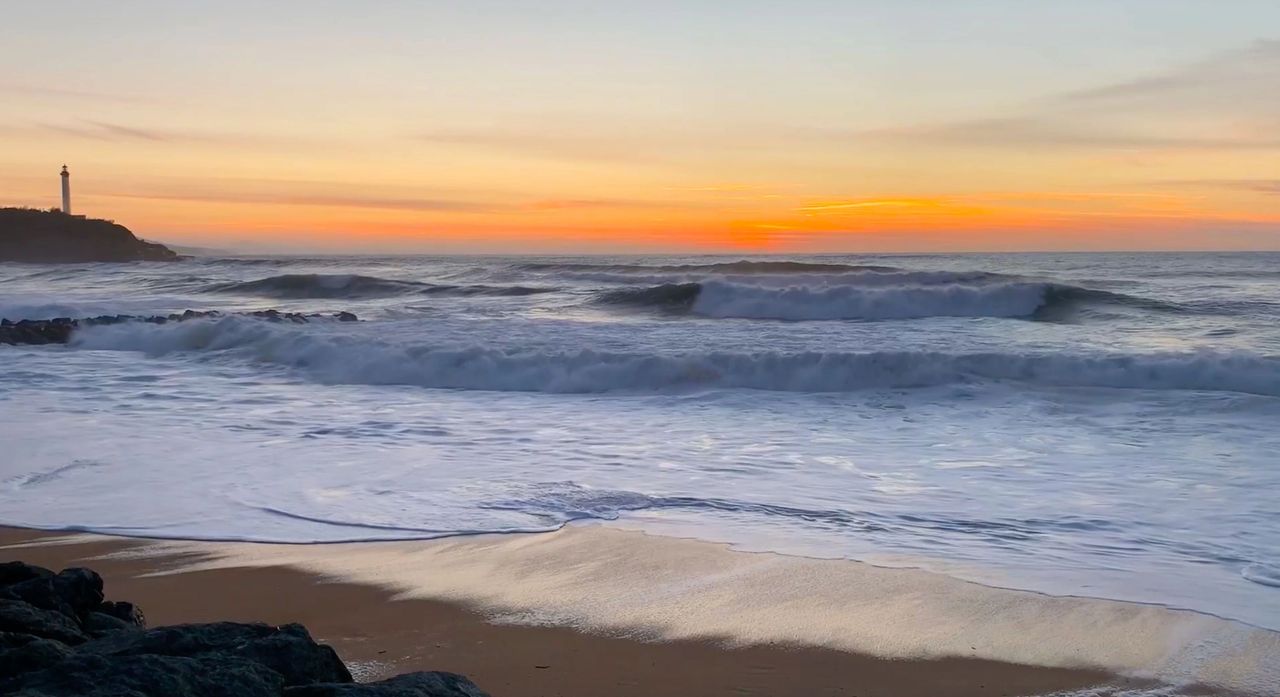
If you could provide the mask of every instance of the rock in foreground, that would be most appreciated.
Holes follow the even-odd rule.
[[[74,330],[81,327],[135,322],[151,324],[161,324],[198,319],[215,319],[226,315],[218,311],[200,311],[188,310],[180,314],[147,316],[113,315],[76,319],[62,318],[35,320],[24,319],[14,322],[7,319],[0,319],[0,345],[39,345],[68,343]],[[330,319],[342,322],[358,321],[357,316],[349,312],[339,312],[328,315],[313,313],[291,313],[272,309],[250,312],[232,313],[241,316],[252,317],[272,322],[304,323],[319,319]]]
[[[125,227],[108,220],[92,219],[64,214],[60,212],[21,208],[0,208],[0,261],[40,263],[126,262],[137,261],[177,261],[180,256],[161,244],[142,241]]]
[[[0,563],[0,694],[10,697],[419,697],[488,697],[473,682],[456,674],[440,672],[411,673],[375,683],[357,684],[332,648],[314,641],[304,626],[294,624],[279,626],[227,622],[147,628],[141,611],[130,603],[103,601],[101,576],[86,568],[67,569],[59,573],[18,562]]]

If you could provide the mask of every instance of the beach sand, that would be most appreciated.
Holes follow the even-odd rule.
[[[107,598],[134,602],[143,609],[151,626],[223,620],[305,624],[319,641],[332,644],[362,681],[414,670],[444,670],[465,674],[496,697],[714,695],[955,697],[1044,694],[1093,686],[1115,678],[1100,671],[1028,666],[984,659],[888,660],[835,649],[777,645],[732,645],[712,640],[645,641],[557,627],[500,623],[467,604],[427,599],[398,599],[387,588],[344,582],[284,566],[240,566],[201,568],[200,543],[185,543],[184,551],[169,551],[164,543],[133,539],[0,528],[0,559],[16,559],[56,569],[79,565],[93,567],[105,577]],[[341,546],[309,546],[313,553],[326,547],[340,555]]]

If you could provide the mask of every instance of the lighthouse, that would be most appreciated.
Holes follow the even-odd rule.
[[[70,194],[69,173],[66,165],[64,164],[61,171],[61,184],[62,206],[62,213],[71,215],[71,203]]]

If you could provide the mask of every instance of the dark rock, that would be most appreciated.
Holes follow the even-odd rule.
[[[0,587],[40,578],[50,578],[55,575],[51,570],[17,561],[0,563]],[[13,326],[11,322],[5,320],[2,326]]]
[[[107,656],[124,656],[150,654],[169,656],[196,656],[213,654],[237,657],[258,662],[280,673],[288,686],[333,682],[352,683],[351,675],[331,647],[315,643],[303,626],[295,624],[274,627],[262,624],[224,623],[180,625],[133,632],[114,632],[78,648],[79,653]]]
[[[192,657],[149,655],[111,657],[76,654],[43,669],[25,672],[0,682],[0,694],[10,697],[278,697],[284,684],[280,674],[264,666],[245,659],[218,655]]]
[[[83,630],[92,637],[98,638],[117,631],[136,631],[141,630],[138,626],[127,622],[116,617],[99,612],[89,612],[83,622]]]
[[[96,612],[110,616],[123,621],[137,628],[145,628],[147,624],[142,610],[132,603],[120,601],[106,601],[99,606]]]
[[[26,602],[0,598],[0,632],[10,632],[28,634],[43,638],[52,639],[73,645],[85,642],[88,638],[81,630],[75,620],[60,612],[38,608]]]
[[[0,261],[47,263],[114,262],[143,261],[176,261],[181,257],[162,245],[139,240],[130,230],[111,221],[87,218],[55,212],[17,208],[0,208]]]
[[[489,697],[486,693],[464,676],[445,672],[415,672],[372,683],[352,684],[320,684],[286,688],[283,694],[287,697]]]
[[[14,600],[24,602],[42,610],[54,611],[74,620],[78,620],[78,615],[75,609],[63,596],[55,583],[56,577],[34,579],[0,588],[0,599]]]
[[[119,324],[130,321],[159,324],[225,316],[217,311],[200,311],[188,310],[179,315],[140,317],[121,315],[78,319],[60,318],[41,320],[0,321],[0,344],[23,345],[64,344],[69,342],[74,330],[87,326]],[[272,309],[240,314],[273,322],[307,323],[314,319],[336,320],[343,322],[359,321],[353,313],[343,312],[332,315],[282,312]]]
[[[74,568],[65,570],[53,576],[37,578],[0,588],[0,598],[23,601],[41,609],[57,611],[74,619],[81,619],[102,602],[102,578],[90,569]]]
[[[100,575],[91,569],[83,568],[68,568],[58,573],[51,581],[58,593],[73,609],[78,617],[82,618],[102,604],[104,598],[103,591],[103,581]]]
[[[30,634],[5,631],[0,631],[0,650],[2,650],[19,647],[38,639]]]
[[[489,697],[464,676],[442,672],[411,673],[375,683],[357,684],[331,647],[316,643],[302,625],[273,626],[230,622],[145,629],[143,613],[131,603],[102,601],[102,578],[90,569],[74,568],[57,573],[17,563],[0,564],[0,654],[0,695],[7,697],[437,697]],[[277,313],[280,321],[294,321],[288,313]],[[115,318],[108,316],[90,321],[111,322]],[[0,325],[5,329],[21,323]]]
[[[36,638],[22,646],[0,651],[0,681],[22,673],[41,669],[60,662],[71,654],[71,649],[61,642]]]

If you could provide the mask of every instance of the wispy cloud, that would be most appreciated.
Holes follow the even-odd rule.
[[[34,97],[41,97],[61,99],[88,100],[114,102],[133,102],[142,100],[134,95],[103,92],[88,90],[70,89],[14,83],[0,82],[0,94],[13,94]]]
[[[862,200],[844,201],[812,204],[796,208],[796,212],[809,213],[818,213],[856,209],[873,208],[897,208],[916,207],[933,203],[931,200],[917,199],[866,199]]]
[[[532,201],[519,207],[527,210],[538,211],[552,211],[594,209],[611,209],[624,208],[629,209],[652,208],[659,208],[671,205],[666,202],[629,199],[605,199],[546,199]]]
[[[1258,85],[1264,81],[1270,82],[1274,91],[1275,80],[1280,79],[1280,40],[1262,39],[1242,48],[1221,53],[1168,72],[1066,93],[1057,98],[1058,102],[1085,104],[1103,102],[1159,99],[1226,90],[1235,90],[1242,86]],[[1273,90],[1261,95],[1279,109]]]
[[[106,142],[123,142],[161,144],[268,147],[274,148],[316,144],[295,136],[274,134],[201,131],[145,125],[124,124],[119,122],[87,119],[70,121],[6,126],[3,130],[14,135],[26,134],[33,136],[53,134]]]
[[[174,189],[161,188],[150,190],[108,192],[100,195],[121,198],[259,205],[323,207],[418,212],[436,212],[490,214],[495,213],[523,213],[591,209],[630,209],[663,207],[665,202],[633,199],[602,199],[566,198],[527,200],[499,193],[457,192],[453,195],[431,192],[418,196],[410,195],[386,196],[360,192],[361,185],[338,185],[329,183],[319,191],[311,190],[265,191],[225,190],[221,191]],[[350,189],[350,193],[333,193],[337,187]]]
[[[1280,41],[1265,40],[1163,73],[1066,93],[1028,104],[1017,113],[957,121],[949,121],[861,131],[859,137],[887,142],[980,147],[1163,150],[1205,150],[1280,149],[1280,102],[1275,87],[1280,84]]]
[[[143,199],[212,202],[234,204],[262,204],[288,206],[307,206],[433,212],[494,212],[511,208],[499,204],[458,199],[422,198],[393,198],[353,194],[349,195],[231,192],[159,191],[144,192],[116,192],[99,194],[106,197]]]
[[[1135,132],[1126,126],[1092,123],[1074,123],[1052,116],[1029,115],[953,122],[864,131],[862,135],[867,137],[933,144],[942,144],[1023,148],[1028,147],[1122,149],[1265,149],[1280,148],[1280,128],[1274,133],[1247,133],[1235,135],[1184,133]]]
[[[556,133],[497,129],[479,129],[475,130],[444,130],[417,134],[413,137],[418,141],[438,145],[482,149],[543,159],[601,161],[638,161],[652,158],[654,152],[641,144],[629,139],[600,134],[583,133],[575,135],[560,135]]]
[[[1171,185],[1176,186],[1219,189],[1224,189],[1274,195],[1280,195],[1280,179],[1208,179],[1164,180],[1152,183],[1159,185],[1167,186]]]

